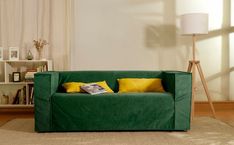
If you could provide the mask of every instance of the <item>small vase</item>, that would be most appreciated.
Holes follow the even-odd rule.
[[[41,60],[42,58],[42,49],[40,50],[38,50],[38,60]]]
[[[32,52],[29,50],[27,53],[26,59],[28,60],[32,60],[34,58]]]

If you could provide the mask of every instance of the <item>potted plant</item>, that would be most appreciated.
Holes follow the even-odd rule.
[[[44,46],[48,44],[48,42],[47,41],[43,39],[38,39],[40,40],[33,40],[34,45],[37,50],[39,58],[39,60],[42,59],[42,51]]]

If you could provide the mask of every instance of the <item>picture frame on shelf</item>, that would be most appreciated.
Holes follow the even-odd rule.
[[[12,75],[12,81],[15,82],[20,82],[20,77],[21,79],[20,74],[20,72],[13,72]]]
[[[0,61],[3,60],[3,47],[0,47]]]
[[[19,48],[17,47],[9,47],[9,60],[19,60]]]

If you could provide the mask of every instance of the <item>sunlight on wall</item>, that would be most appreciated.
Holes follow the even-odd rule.
[[[233,58],[234,54],[234,33],[231,33],[229,36],[229,41],[230,51],[229,55],[230,59],[229,65],[230,63],[230,67],[234,67],[234,56]]]
[[[209,5],[208,1],[213,1],[211,0],[176,0],[176,5],[177,15],[181,15],[187,13],[196,13],[201,12],[206,13],[208,12],[207,10],[209,9],[207,9]]]
[[[211,76],[221,71],[221,63],[222,45],[222,40],[221,36],[216,36],[218,37],[212,37],[208,39],[200,41],[197,42],[197,50],[196,52],[198,60],[202,61],[201,62],[202,68],[204,68],[203,73],[204,71],[205,76]]]
[[[222,60],[221,56],[222,52],[222,37],[220,36],[215,36],[217,37],[213,37],[197,42],[197,52],[198,56],[197,57],[199,61],[200,59],[202,69],[209,87],[209,90],[212,95],[212,98],[217,101],[219,100],[228,99],[221,93],[223,88],[220,86],[224,85],[220,76],[217,76],[217,72],[218,73],[222,71],[222,63],[221,65]],[[196,94],[197,92],[196,100],[204,101],[207,100],[202,84],[201,84],[199,76],[197,76],[197,89]]]
[[[229,43],[230,51],[229,55],[230,61],[229,66],[230,64],[230,87],[232,87],[230,88],[234,87],[234,33],[231,33],[229,36]],[[233,28],[234,24],[234,0],[231,0],[231,25]],[[234,100],[234,91],[232,91],[232,89],[230,89],[230,100]]]
[[[229,56],[228,51],[229,53],[228,36],[228,32],[221,29],[228,26],[228,16],[229,10],[227,7],[227,3],[225,6],[223,0],[199,0],[197,1],[177,0],[177,15],[188,13],[208,13],[209,17],[209,34],[205,35],[197,36],[197,50],[196,48],[197,59],[201,61],[201,65],[208,84],[208,87],[213,98],[213,100],[228,100],[232,98],[229,93],[230,83],[229,73],[225,73],[228,69],[229,60]],[[196,90],[197,96],[194,100],[208,100],[203,89],[199,76],[197,76],[197,88]],[[186,40],[181,40],[179,44],[182,45],[188,45]],[[177,26],[179,26],[180,19],[177,19]],[[191,58],[191,51],[189,51],[189,58]],[[191,42],[188,47],[191,49]]]
[[[223,0],[207,0],[209,1],[207,7],[208,12],[209,16],[209,29],[210,31],[220,29],[222,27],[223,13]]]
[[[228,39],[229,30],[223,30],[222,26],[228,27],[228,20],[223,25],[223,21],[229,19],[229,9],[226,9],[228,0],[150,0],[86,0],[77,0],[75,3],[75,48],[72,60],[74,63],[71,69],[82,70],[90,70],[105,69],[112,70],[116,69],[127,70],[165,70],[172,69],[185,71],[192,54],[191,50],[192,40],[190,36],[180,36],[180,15],[187,13],[199,13],[201,12],[209,14],[209,35],[198,36],[196,53],[198,58],[201,62],[202,67],[214,100],[234,100],[234,90],[230,89],[234,84],[230,84],[232,77],[225,71],[229,69],[229,62],[234,67],[234,61],[231,55],[229,61],[229,49],[233,55],[233,44],[229,44],[229,39],[234,41],[233,34]],[[197,91],[199,95],[195,100],[207,100],[202,87],[198,87]],[[233,13],[231,22],[234,26],[234,19]],[[201,84],[197,78],[199,84]]]
[[[230,61],[229,65],[230,63],[230,87],[233,87],[234,85],[234,56],[233,58],[234,54],[234,33],[231,33],[229,36],[230,54],[229,52]],[[234,100],[234,93],[233,89],[230,89],[230,99],[233,100]]]
[[[212,31],[210,30],[220,29],[222,25],[223,9],[223,0],[192,0],[194,1],[186,0],[177,0],[176,6],[177,8],[177,15],[181,15],[187,13],[208,13],[209,17],[209,30]]]
[[[231,0],[231,26],[234,26],[234,0]]]

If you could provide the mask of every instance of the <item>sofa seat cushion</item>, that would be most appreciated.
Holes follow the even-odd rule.
[[[52,97],[51,101],[52,105],[52,120],[53,122],[52,127],[54,131],[64,131],[68,130],[75,131],[97,131],[120,130],[170,130],[174,128],[174,99],[171,93],[108,93],[96,95],[92,95],[80,93],[75,93],[71,94],[67,93],[55,93]]]

